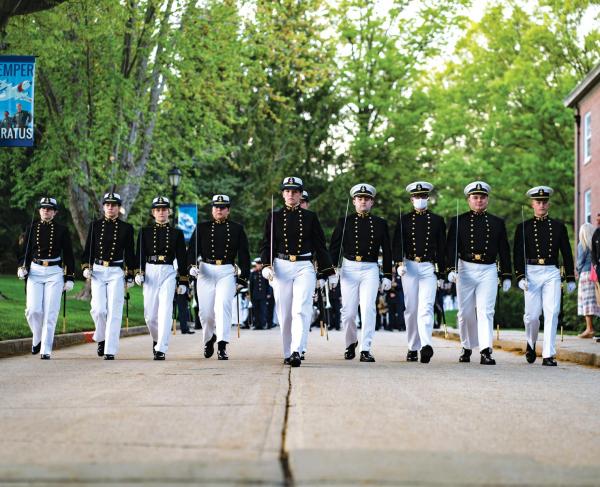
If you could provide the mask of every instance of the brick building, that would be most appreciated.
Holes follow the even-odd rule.
[[[600,212],[600,64],[598,64],[573,90],[564,100],[565,107],[574,108],[575,114],[575,234],[576,236],[580,225],[586,222],[596,224],[596,217]]]

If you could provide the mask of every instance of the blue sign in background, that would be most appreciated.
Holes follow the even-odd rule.
[[[177,227],[183,231],[186,243],[188,243],[196,226],[197,222],[197,208],[196,204],[182,204],[178,206],[178,216]]]
[[[26,147],[33,146],[34,140],[34,92],[35,70],[35,56],[0,56],[0,146],[11,147]]]

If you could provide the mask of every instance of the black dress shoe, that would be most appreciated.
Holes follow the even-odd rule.
[[[97,343],[97,354],[100,358],[101,357],[104,355],[104,351],[105,341],[101,341]]]
[[[202,328],[202,326],[200,325],[195,325],[194,328],[196,330],[201,330]]]
[[[156,353],[157,353],[155,349],[155,348],[157,344],[156,340],[155,342],[154,340],[153,343],[152,349],[154,358],[156,358]]]
[[[525,355],[527,362],[531,364],[534,363],[537,357],[534,347],[533,349],[527,342],[527,345]]]
[[[283,360],[284,365],[290,365],[290,357],[286,358],[284,358],[284,362]]]
[[[360,362],[375,362],[375,358],[374,357],[370,352],[371,351],[361,351],[360,354]]]
[[[418,361],[418,351],[413,351],[409,350],[407,353],[406,360],[410,362],[414,362]]]
[[[303,360],[305,360],[305,352],[302,352],[301,355],[300,359]]]
[[[471,349],[467,349],[463,347],[462,352],[459,358],[459,362],[464,363],[469,363],[472,352],[472,350]]]
[[[355,358],[356,354],[355,355],[355,350],[358,345],[357,341],[346,348],[346,350],[344,354],[344,358],[347,360],[351,360]]]
[[[154,360],[165,360],[166,358],[166,357],[165,353],[158,351],[156,351],[154,355]]]
[[[293,352],[290,358],[290,365],[293,367],[298,367],[301,365],[301,361],[300,354],[297,352]]]
[[[420,355],[420,362],[423,363],[429,363],[434,353],[433,348],[429,345],[425,345],[425,346],[421,348]]]
[[[213,335],[209,341],[205,344],[204,354],[205,358],[211,358],[214,353],[214,344],[216,341],[216,335],[213,334]]]
[[[187,329],[187,330],[180,332],[183,334],[195,334],[195,331],[191,330],[192,329]]]
[[[50,360],[50,358],[51,358],[49,354],[43,354],[39,357],[43,360]]]
[[[492,353],[492,349],[490,348],[486,348],[481,351],[480,354],[481,355],[480,364],[487,365],[496,365],[496,360],[491,357]]]
[[[554,357],[550,357],[548,358],[543,358],[542,363],[543,366],[556,366],[558,365]]]
[[[104,356],[104,360],[114,360],[115,358],[115,356],[111,354],[105,354]]]
[[[35,355],[39,353],[41,349],[41,342],[37,344],[39,345],[32,346],[32,355]]]
[[[223,341],[219,341],[218,344],[218,352],[217,354],[218,360],[228,360],[228,356],[226,350],[226,346],[227,342]]]

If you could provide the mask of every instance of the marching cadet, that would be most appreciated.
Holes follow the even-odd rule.
[[[340,273],[329,278],[332,288],[340,281],[342,300],[341,317],[342,325],[346,331],[346,344],[345,359],[350,360],[355,357],[355,350],[358,345],[356,320],[359,304],[361,312],[361,337],[360,362],[375,362],[375,358],[370,352],[376,324],[376,305],[378,290],[384,292],[390,290],[392,274],[392,255],[388,224],[384,219],[370,214],[375,201],[376,189],[372,185],[361,183],[352,187],[350,193],[355,210],[354,214],[340,218],[332,236],[330,248],[331,259],[337,262],[342,253],[343,259]],[[380,285],[378,257],[381,250],[382,256],[383,277]]]
[[[57,318],[60,310],[61,294],[72,290],[74,277],[74,259],[70,235],[67,227],[54,221],[58,208],[56,198],[43,197],[39,203],[40,220],[32,223],[25,233],[22,256],[17,273],[19,279],[27,279],[26,288],[26,317],[32,333],[32,354],[41,353],[41,359],[50,359],[51,355]]]
[[[249,289],[251,309],[253,310],[254,329],[258,330],[267,329],[267,303],[271,296],[272,291],[268,280],[262,276],[262,271],[263,265],[260,257],[253,260],[254,270],[250,272],[249,283]]]
[[[136,271],[135,281],[138,285],[143,286],[144,306],[144,318],[153,340],[153,348],[154,360],[165,360],[168,348],[173,310],[173,297],[176,290],[179,295],[186,293],[188,280],[187,271],[187,259],[184,235],[182,231],[169,225],[169,217],[171,210],[169,198],[160,196],[153,199],[151,209],[154,223],[141,229],[138,236],[137,244],[136,261],[141,266]],[[178,272],[173,264],[176,259]]]
[[[498,276],[501,275],[503,292],[507,292],[511,286],[511,259],[505,224],[502,219],[487,212],[491,187],[483,181],[476,181],[467,185],[464,190],[470,210],[451,219],[447,240],[447,249],[448,281],[456,284],[458,304],[458,322],[461,342],[463,349],[458,362],[469,362],[473,347],[479,346],[481,358],[480,363],[486,365],[495,365],[496,361],[492,358],[493,346],[493,329],[495,305],[498,289]]]
[[[305,190],[303,190],[300,202],[300,207],[307,210],[310,209],[310,198],[308,192]]]
[[[303,334],[310,325],[312,313],[312,298],[316,280],[316,273],[312,263],[314,254],[317,262],[320,285],[325,285],[324,279],[335,272],[326,248],[324,233],[317,216],[314,212],[301,208],[300,203],[303,187],[302,179],[295,177],[285,178],[280,187],[285,204],[282,208],[270,212],[266,218],[263,241],[261,245],[261,259],[265,266],[262,272],[264,277],[272,283],[277,315],[281,329],[283,345],[284,363],[297,367],[301,365],[301,357]]]
[[[420,181],[409,184],[405,189],[409,194],[414,210],[401,216],[396,226],[393,243],[394,260],[398,265],[397,272],[401,278],[406,306],[404,314],[407,332],[408,346],[407,361],[417,361],[419,349],[421,363],[429,363],[433,355],[432,336],[434,321],[434,307],[438,281],[445,270],[446,236],[446,227],[442,217],[431,212],[428,208],[429,195],[433,188],[432,183]]]
[[[249,278],[250,260],[247,237],[243,225],[229,220],[230,208],[230,199],[228,195],[219,194],[212,197],[212,220],[198,224],[189,242],[188,255],[189,274],[196,278],[197,297],[200,317],[203,327],[205,348],[204,355],[208,359],[214,354],[214,343],[218,341],[218,360],[228,360],[226,346],[230,340],[232,317],[232,300],[236,293],[236,279],[245,286]],[[236,256],[240,270],[239,278],[235,264]]]
[[[94,339],[97,343],[97,356],[104,356],[104,360],[113,360],[118,352],[124,297],[125,285],[129,288],[134,285],[135,256],[134,251],[134,226],[119,219],[121,196],[110,191],[103,196],[103,218],[91,221],[82,258],[83,275],[87,279],[91,279],[91,313],[95,326]]]
[[[566,276],[567,290],[570,294],[576,287],[572,252],[566,227],[563,222],[548,217],[549,200],[554,190],[547,186],[537,186],[530,189],[527,193],[531,201],[534,217],[519,224],[515,230],[514,245],[514,263],[519,288],[523,290],[525,295],[524,321],[527,340],[526,359],[529,364],[536,361],[535,348],[540,324],[539,315],[544,314],[544,336],[542,356],[542,366],[556,366],[555,353],[555,343],[561,299],[561,277],[559,269],[559,253],[561,254]]]

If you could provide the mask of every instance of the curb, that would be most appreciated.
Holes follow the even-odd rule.
[[[32,337],[28,338],[0,341],[0,358],[4,358],[17,355],[30,354],[32,346]],[[53,350],[81,344],[93,342],[93,338],[94,331],[85,331],[72,333],[55,335],[53,346]],[[149,329],[145,326],[135,326],[128,329],[121,328],[120,335],[121,338],[138,335],[147,334]]]
[[[600,367],[600,354],[573,350],[561,349],[557,347],[556,359],[575,363],[581,365],[596,367]],[[524,342],[514,340],[494,339],[493,343],[494,347],[500,349],[510,352],[516,352],[520,354],[524,354],[526,350],[526,346]],[[446,338],[442,330],[433,330],[433,336],[440,338],[444,338],[449,340],[460,341],[459,333],[453,329],[448,329],[448,337]],[[538,357],[541,357],[541,348],[538,343],[536,350]]]

